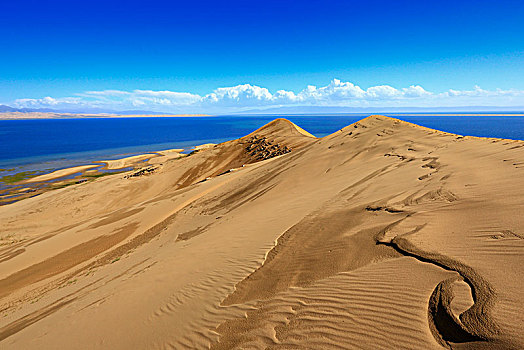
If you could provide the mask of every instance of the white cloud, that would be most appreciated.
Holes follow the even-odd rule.
[[[428,96],[432,95],[432,93],[427,91],[422,87],[418,85],[411,85],[411,86],[407,88],[403,88],[402,90],[405,97],[419,97]]]
[[[403,95],[402,92],[397,89],[387,85],[380,85],[382,86],[377,86],[368,88],[366,91],[366,97],[370,99],[376,99],[380,100],[387,99],[396,99],[404,96]]]
[[[21,108],[48,108],[70,104],[75,105],[82,104],[83,102],[81,98],[72,97],[58,98],[54,98],[47,96],[49,97],[45,97],[37,99],[18,99],[14,101],[14,106]]]
[[[273,99],[278,102],[279,101],[288,102],[292,102],[297,100],[297,97],[293,91],[279,90],[273,95]]]
[[[524,106],[524,90],[485,90],[477,86],[470,90],[460,90],[450,89],[444,92],[431,92],[418,85],[414,85],[404,88],[397,88],[387,85],[372,86],[365,89],[350,82],[345,82],[334,78],[328,85],[320,87],[310,85],[298,92],[279,90],[272,94],[267,88],[249,84],[217,88],[212,92],[203,96],[187,92],[144,90],[134,90],[130,91],[116,90],[86,91],[75,96],[59,98],[47,97],[36,99],[17,99],[11,105],[18,107],[67,109],[98,108],[113,110],[140,109],[145,110],[174,112],[199,112],[220,113],[275,106],[346,106],[350,107],[367,106],[375,107],[402,106],[491,106]]]
[[[458,97],[462,96],[475,97],[483,97],[488,96],[492,93],[499,94],[503,94],[504,92],[502,90],[496,91],[491,92],[486,90],[484,90],[478,86],[474,86],[474,90],[461,90],[463,91],[458,90],[450,89],[446,92],[442,93],[442,96],[449,97]]]
[[[337,79],[333,79],[328,85],[323,87],[309,86],[296,95],[293,94],[289,99],[290,104],[300,102],[318,104],[334,104],[338,105],[351,102],[352,103],[361,101],[386,100],[390,100],[426,96],[431,94],[419,86],[412,86],[399,90],[393,87],[387,85],[373,86],[365,90],[358,86],[350,82],[342,82]],[[283,95],[285,91],[279,93]]]
[[[88,96],[92,95],[93,96],[119,96],[132,94],[130,92],[118,90],[102,90],[100,91],[88,91],[81,94],[79,95],[84,95]]]
[[[210,104],[217,104],[229,106],[234,106],[255,105],[264,104],[273,101],[273,96],[268,89],[248,84],[244,84],[230,87],[219,88],[208,94],[202,98],[202,102]]]

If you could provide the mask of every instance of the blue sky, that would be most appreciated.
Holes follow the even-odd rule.
[[[134,109],[181,112],[224,112],[244,109],[291,105],[378,106],[524,106],[524,1],[272,1],[45,1],[1,1],[0,13],[0,103],[21,107],[46,107],[68,109],[102,108],[119,110]]]

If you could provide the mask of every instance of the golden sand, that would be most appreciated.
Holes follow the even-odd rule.
[[[523,348],[524,252],[524,141],[461,137],[381,116],[371,116],[324,138],[315,138],[284,119],[277,120],[240,139],[226,142],[177,159],[166,159],[148,176],[109,176],[0,207],[0,347],[7,349],[89,348],[262,349],[342,349]]]

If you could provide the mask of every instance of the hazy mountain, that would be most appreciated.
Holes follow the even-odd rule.
[[[135,110],[117,111],[108,109],[94,108],[72,109],[63,109],[37,108],[16,108],[5,105],[0,105],[0,113],[14,112],[27,113],[33,112],[48,113],[67,113],[90,114],[106,114],[129,115],[152,114],[165,114],[169,112],[158,112],[142,110]]]
[[[388,114],[411,113],[461,113],[488,112],[499,113],[503,112],[524,113],[524,107],[473,106],[451,107],[346,107],[324,106],[284,106],[278,107],[251,109],[241,111],[221,113],[212,112],[208,114],[221,115],[242,115],[251,114],[255,115],[262,114],[286,115],[299,114],[346,114],[350,113],[359,114]],[[0,113],[13,112],[29,113],[30,112],[53,113],[100,114],[131,115],[143,115],[177,114],[196,113],[193,111],[186,111],[182,109],[174,111],[163,111],[131,110],[117,111],[108,109],[94,108],[71,109],[29,108],[16,108],[5,105],[0,105]]]
[[[459,112],[463,113],[470,112],[515,112],[524,113],[524,107],[509,107],[487,106],[473,106],[451,107],[344,107],[322,106],[291,106],[287,107],[275,107],[263,109],[252,109],[230,114],[333,114],[356,113],[368,114],[381,113],[443,113],[450,112],[448,113]]]

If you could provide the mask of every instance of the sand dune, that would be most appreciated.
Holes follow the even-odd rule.
[[[523,271],[524,247],[524,173],[524,142],[459,136],[380,116],[371,116],[320,140],[285,119],[278,119],[240,139],[201,149],[185,157],[159,157],[153,172],[147,176],[110,175],[85,184],[59,189],[0,208],[0,347],[5,349],[96,348],[298,349],[484,348],[517,349],[524,347]]]
[[[87,170],[96,168],[101,167],[98,165],[84,165],[62,169],[46,174],[41,175],[25,180],[26,183],[39,182],[47,181],[61,178],[67,176],[83,172]]]
[[[166,156],[158,151],[158,154],[154,153],[147,154],[143,154],[132,156],[127,157],[114,160],[109,160],[97,161],[97,163],[105,163],[108,170],[109,169],[120,169],[128,167],[135,165],[140,162],[156,157],[160,154]]]
[[[185,150],[183,149],[166,149],[168,150],[163,150],[155,152],[156,153],[157,153],[164,156],[177,157],[177,158],[181,155],[179,154]]]

